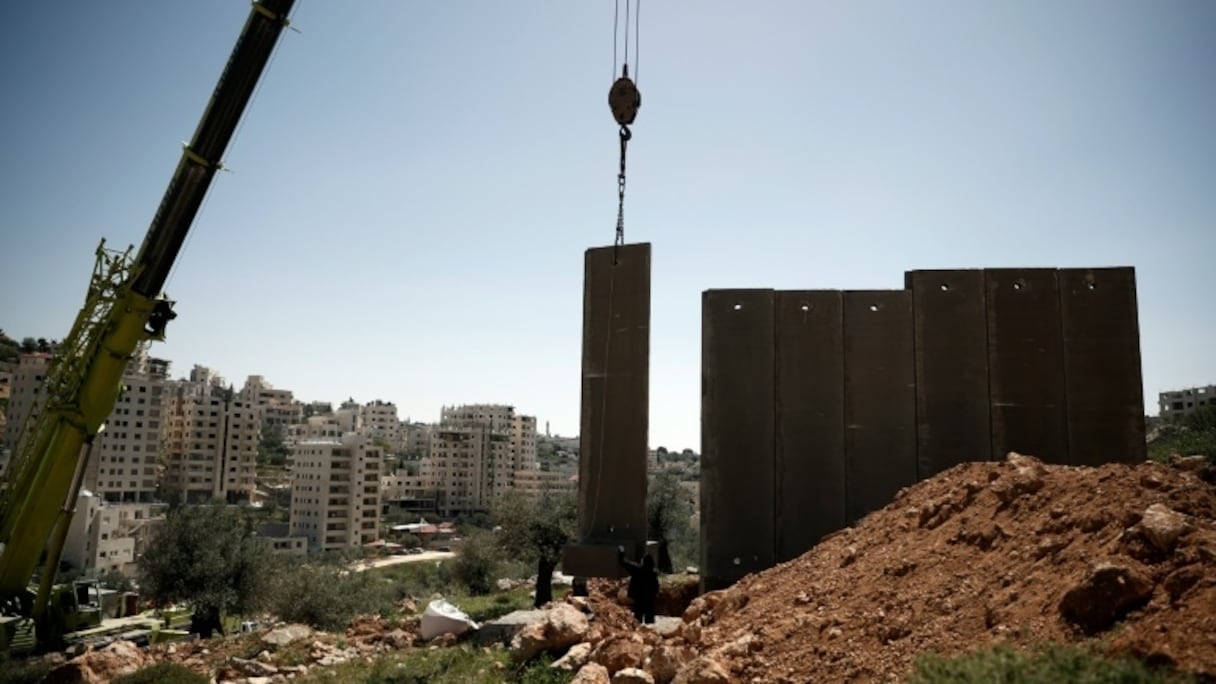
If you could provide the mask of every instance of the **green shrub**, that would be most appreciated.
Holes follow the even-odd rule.
[[[491,533],[475,529],[465,540],[458,555],[451,562],[453,577],[473,595],[484,595],[490,593],[495,587],[497,565],[499,561],[496,545]]]
[[[112,680],[113,684],[208,684],[209,678],[193,671],[182,665],[175,663],[158,663],[128,675],[124,675]]]
[[[453,579],[452,561],[436,561],[434,562],[416,562],[393,565],[368,570],[365,574],[382,579],[391,585],[396,593],[402,597],[427,598],[434,594],[451,595],[459,584]]]
[[[1175,453],[1184,455],[1203,454],[1216,461],[1216,407],[1203,407],[1191,415],[1187,416],[1176,422],[1167,423],[1159,427],[1157,437],[1147,445],[1150,459],[1165,462]]]
[[[1151,669],[1141,661],[1128,658],[1107,658],[1087,648],[1051,644],[1029,653],[1020,652],[1006,645],[949,658],[934,654],[925,654],[917,659],[914,670],[908,681],[912,684],[970,684],[974,682],[996,682],[1002,684],[1046,684],[1058,682],[1085,684],[1161,684],[1192,681],[1188,676],[1177,673]]]
[[[271,601],[271,610],[280,618],[286,621],[306,624],[322,630],[335,631],[344,629],[351,619],[361,614],[391,614],[395,609],[395,603],[400,597],[393,584],[376,575],[344,571],[332,566],[306,563],[281,570],[278,574]]]

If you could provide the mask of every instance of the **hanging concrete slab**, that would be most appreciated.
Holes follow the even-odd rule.
[[[585,265],[579,491],[579,543],[567,548],[562,560],[564,573],[581,577],[623,577],[616,550],[623,545],[630,558],[638,558],[645,548],[647,479],[651,244],[640,243],[589,249],[585,255]]]

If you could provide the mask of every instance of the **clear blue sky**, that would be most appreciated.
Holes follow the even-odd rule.
[[[642,5],[639,85],[644,99],[630,152],[626,237],[654,243],[650,443],[675,448],[699,446],[700,292],[709,287],[899,288],[908,268],[1132,265],[1137,267],[1147,408],[1162,389],[1216,382],[1216,4],[1207,0],[717,2],[674,0]],[[154,353],[173,360],[175,376],[204,363],[238,384],[254,372],[308,400],[393,400],[404,416],[433,421],[443,403],[506,402],[566,435],[578,432],[583,250],[612,242],[615,213],[616,131],[605,102],[612,68],[613,2],[369,1],[357,3],[302,0],[278,51],[215,184],[168,286],[180,315]],[[246,1],[0,3],[0,144],[0,325],[13,336],[63,337],[81,303],[97,240],[138,245],[248,12]]]

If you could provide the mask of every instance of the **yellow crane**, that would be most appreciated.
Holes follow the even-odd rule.
[[[166,325],[174,316],[171,303],[161,291],[242,115],[286,24],[294,0],[256,0],[191,141],[187,144],[138,253],[106,249],[104,239],[99,248],[85,303],[52,361],[40,395],[40,405],[23,427],[0,492],[0,650],[31,650],[36,642],[53,643],[65,630],[86,626],[75,591],[54,591],[53,582],[93,441],[114,407],[128,361],[141,343],[163,338]],[[42,572],[36,593],[28,587],[41,562]]]

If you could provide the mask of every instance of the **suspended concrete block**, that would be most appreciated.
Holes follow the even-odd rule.
[[[618,560],[618,547],[624,547],[630,558],[638,558],[645,549],[648,436],[651,244],[640,243],[589,249],[585,255],[585,269],[578,517],[578,543],[567,547],[563,557],[563,572],[580,577],[619,577],[625,574]]]

